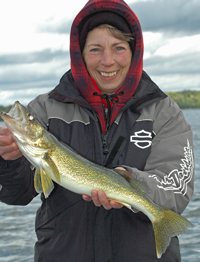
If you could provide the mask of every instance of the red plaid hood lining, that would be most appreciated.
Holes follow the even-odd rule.
[[[80,91],[83,96],[97,112],[101,123],[102,128],[105,134],[106,127],[105,122],[102,101],[101,97],[92,95],[95,92],[101,93],[97,86],[92,80],[89,75],[85,66],[80,49],[79,42],[79,25],[82,19],[86,16],[103,9],[110,10],[119,13],[126,19],[135,35],[136,43],[134,55],[132,59],[131,65],[129,71],[125,80],[122,86],[117,92],[123,91],[123,95],[119,97],[119,100],[117,104],[114,103],[113,106],[112,114],[110,123],[112,123],[125,103],[132,97],[135,91],[138,86],[142,74],[143,64],[143,39],[141,27],[138,19],[135,14],[126,3],[122,0],[89,0],[83,8],[78,14],[74,20],[71,30],[70,39],[70,45],[71,67],[72,74],[75,81]]]

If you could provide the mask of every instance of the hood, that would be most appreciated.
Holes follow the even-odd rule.
[[[79,30],[81,22],[84,19],[88,16],[90,16],[94,13],[104,11],[109,11],[119,14],[126,20],[135,36],[135,47],[130,68],[126,78],[123,84],[117,92],[118,93],[123,91],[123,95],[119,96],[119,100],[118,103],[114,103],[113,106],[111,118],[111,124],[123,106],[133,95],[139,84],[141,78],[143,66],[143,39],[141,27],[138,19],[134,12],[130,8],[123,0],[89,0],[87,3],[74,19],[71,29],[70,40],[71,69],[74,80],[83,96],[89,103],[98,113],[102,127],[105,125],[104,121],[102,101],[100,97],[92,95],[96,92],[100,93],[95,84],[91,79],[88,73],[83,60],[80,48],[79,41]]]

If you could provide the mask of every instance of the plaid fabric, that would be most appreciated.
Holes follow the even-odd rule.
[[[124,93],[119,99],[118,103],[113,105],[113,109],[110,123],[112,123],[124,105],[133,95],[135,91],[138,86],[142,74],[143,64],[143,39],[141,27],[138,19],[135,14],[126,3],[122,0],[89,0],[83,8],[78,14],[74,20],[71,30],[70,39],[71,70],[75,81],[83,96],[97,112],[98,114],[103,131],[105,132],[106,128],[105,123],[102,102],[101,98],[98,96],[94,96],[93,93],[98,91],[96,87],[89,76],[82,57],[79,44],[79,25],[82,19],[91,14],[100,10],[111,10],[115,12],[119,13],[126,19],[135,35],[136,43],[135,50],[131,65],[128,73],[126,79],[121,87],[116,93],[123,91]]]

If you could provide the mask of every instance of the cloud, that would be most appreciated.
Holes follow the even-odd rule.
[[[58,84],[59,80],[64,73],[70,68],[69,61],[69,57],[67,56],[68,52],[64,52],[60,51],[57,55],[52,55],[52,53],[44,51],[45,52],[36,52],[30,53],[33,55],[28,58],[27,59],[25,55],[19,54],[20,59],[14,60],[12,64],[11,58],[5,61],[6,65],[2,64],[0,67],[0,90],[5,92],[8,91],[24,89],[25,90],[29,89],[33,89],[50,88],[54,88]]]
[[[17,100],[19,100],[22,104],[26,106],[29,102],[37,96],[43,93],[46,93],[50,91],[52,89],[48,88],[40,88],[40,90],[38,93],[38,89],[32,89],[34,88],[28,89],[30,88],[23,88],[25,89],[21,89],[13,91],[0,91],[0,93],[1,101],[4,101],[3,105],[11,105]],[[0,103],[2,106],[2,102]]]
[[[187,35],[200,34],[200,17],[199,13],[200,7],[200,1],[196,0],[153,0],[155,1],[139,2],[133,3],[129,5],[136,14],[137,15],[143,29],[143,31],[160,32],[174,34],[174,36],[181,35]]]
[[[161,32],[176,36],[179,35],[187,35],[200,34],[200,17],[199,13],[200,7],[200,1],[196,0],[151,0],[147,1],[141,1],[129,3],[129,5],[138,17],[144,32]],[[46,20],[45,24],[37,26],[36,32],[41,33],[66,34],[70,34],[71,25],[74,19],[64,19],[55,22],[53,18]]]
[[[60,78],[70,67],[69,62],[69,51],[59,50],[44,49],[44,50],[32,52],[0,55],[0,90],[3,92],[22,89],[24,88],[26,90],[29,88],[39,89],[44,88],[52,88],[57,85]]]
[[[65,61],[68,56],[69,58],[69,52],[70,51],[45,49],[40,51],[22,53],[6,54],[1,54],[0,57],[0,66],[22,64],[42,63],[45,63],[50,61],[54,61],[60,59],[65,59]]]
[[[185,74],[183,75],[198,74],[199,76],[200,68],[200,64],[197,62],[200,61],[200,53],[187,53],[183,55],[183,53],[171,56],[164,57],[166,56],[153,56],[144,60],[144,66],[145,70],[147,69],[150,74],[156,75],[177,74]]]
[[[58,22],[54,21],[54,19],[49,19],[45,21],[42,25],[37,26],[36,31],[38,33],[42,33],[65,34],[70,34],[71,27],[73,20],[74,19],[69,19],[65,18],[67,19],[62,19]]]
[[[199,75],[195,75],[191,74],[186,75],[182,74],[183,75],[177,74],[159,75],[160,76],[151,74],[151,79],[165,92],[173,91],[174,92],[186,90],[193,90],[200,91],[199,85],[200,87],[200,82]]]
[[[165,50],[160,51],[159,49],[151,53],[144,59],[144,69],[150,76],[155,83],[164,91],[171,91],[194,90],[200,90],[200,79],[199,74],[200,70],[200,66],[199,62],[200,58],[200,52],[194,48],[194,50],[189,48],[184,50],[181,52],[171,53],[167,54],[167,46],[162,47],[160,49],[166,49],[166,53],[162,52]],[[163,40],[160,44],[162,45]]]

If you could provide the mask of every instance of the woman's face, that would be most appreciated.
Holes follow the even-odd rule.
[[[132,57],[132,53],[128,42],[118,39],[113,36],[108,32],[106,28],[96,28],[89,32],[87,37],[83,52],[83,56],[86,64],[87,69],[91,77],[94,79],[102,93],[110,94],[114,94],[122,85],[125,79],[130,67]]]

